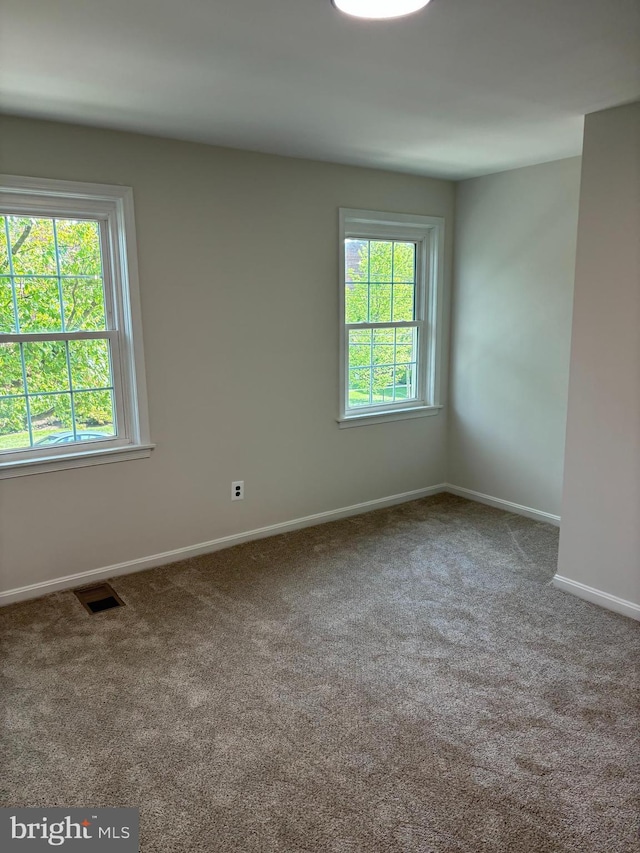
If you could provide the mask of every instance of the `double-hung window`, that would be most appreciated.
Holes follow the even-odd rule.
[[[340,289],[341,323],[340,426],[352,426],[438,413],[439,408],[439,355],[441,336],[444,222],[441,218],[360,210],[340,209],[341,262]]]
[[[150,454],[140,320],[132,197],[130,188],[3,176],[0,182],[0,478],[133,458]]]

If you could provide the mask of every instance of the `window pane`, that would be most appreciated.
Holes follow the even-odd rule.
[[[414,296],[415,290],[414,285],[410,284],[399,284],[395,283],[393,287],[393,322],[412,322],[415,318]]]
[[[394,346],[385,344],[383,345],[376,345],[373,349],[373,362],[377,365],[393,365],[394,361]]]
[[[35,278],[15,277],[15,288],[20,332],[44,332],[51,331],[58,332],[62,331],[62,322],[58,283],[57,278]]]
[[[396,357],[395,359],[397,364],[406,363],[410,362],[415,356],[415,352],[413,346],[409,345],[402,345],[396,347]]]
[[[38,395],[29,397],[29,402],[34,441],[34,445],[39,443],[44,438],[54,435],[57,440],[64,439],[68,441],[73,441],[73,423],[71,413],[71,394],[51,394],[49,395]]]
[[[12,333],[16,332],[15,323],[12,288],[11,287],[11,279],[8,277],[0,277],[0,333]]]
[[[2,343],[0,346],[0,396],[11,395],[19,395],[24,393],[22,377],[22,370],[19,344],[15,343]]]
[[[9,273],[10,271],[8,260],[8,253],[6,237],[6,230],[5,217],[1,215],[0,220],[0,275]]]
[[[372,329],[351,329],[349,332],[349,342],[352,343],[370,344],[371,342]],[[377,335],[379,330],[375,330],[375,334]]]
[[[346,322],[350,324],[361,322],[383,323],[394,322],[412,322],[415,318],[415,265],[416,247],[414,243],[383,240],[364,240],[346,239],[345,243],[346,273]]]
[[[62,287],[65,318],[65,327],[67,331],[98,331],[106,329],[103,282],[100,277],[94,278],[62,278]]]
[[[415,371],[417,359],[417,328],[378,328],[371,330],[349,330],[349,406],[379,405],[416,397]]]
[[[69,220],[56,219],[56,225],[60,270],[61,275],[92,275],[101,276],[102,272],[99,223],[95,221]]]
[[[371,363],[371,339],[372,331],[369,329],[365,330],[349,330],[349,351],[348,355],[350,367],[369,367]]]
[[[76,428],[81,435],[79,440],[98,440],[115,434],[115,419],[113,395],[111,391],[90,391],[86,392],[74,393],[73,397],[76,417]]]
[[[375,282],[392,282],[392,253],[393,245],[391,241],[372,240],[370,243],[370,281]]]
[[[106,388],[112,386],[111,374],[109,341],[105,340],[76,340],[69,342],[69,349],[72,383],[73,389],[93,389]]]
[[[416,397],[416,363],[397,365],[395,379],[395,395],[396,399],[411,399]]]
[[[46,218],[7,216],[0,219],[0,224],[4,226],[5,220],[8,225],[20,332],[39,332],[73,330],[100,330],[106,328],[100,235],[100,224],[96,221],[57,220]],[[0,281],[0,331],[16,331],[10,278]],[[4,227],[0,233],[0,275],[10,273]],[[60,290],[63,297],[63,305],[60,304]]]
[[[370,313],[369,322],[391,322],[391,284],[372,283],[370,286]]]
[[[373,404],[379,404],[393,401],[393,377],[394,371],[393,367],[375,367],[373,370]]]
[[[395,330],[392,328],[379,328],[373,330],[373,341],[374,345],[385,344],[394,344],[395,340]]]
[[[350,344],[349,361],[350,367],[366,367],[370,366],[371,360],[371,349],[369,345],[359,344]]]
[[[407,395],[408,396],[413,398],[417,396],[417,363],[412,363],[407,366],[407,384],[408,388]]]
[[[371,369],[349,369],[349,406],[354,407],[356,406],[369,405],[370,401],[371,373]]]
[[[27,379],[27,390],[29,394],[60,391],[69,391],[69,383],[65,341],[45,341],[43,342],[28,342],[23,345]]]
[[[55,245],[52,220],[32,217],[8,216],[9,230],[14,275],[45,275],[56,274],[57,270],[56,266]]]
[[[394,245],[394,261],[393,282],[415,283],[415,243],[397,242]]]
[[[395,361],[399,364],[417,361],[417,331],[414,327],[409,329],[396,329]]]
[[[0,451],[25,449],[30,446],[27,417],[26,401],[24,397],[9,399],[0,399]]]
[[[396,367],[395,382],[395,396],[397,400],[406,399],[411,395],[408,392],[408,386],[407,381],[408,381],[406,365],[399,365]]]
[[[365,283],[351,283],[346,285],[345,298],[345,312],[346,322],[350,324],[364,322],[368,322],[368,285]]]
[[[396,330],[396,343],[399,345],[409,344],[413,344],[416,332],[416,328],[400,328]]]
[[[366,282],[368,278],[368,241],[355,239],[345,239],[345,282]]]

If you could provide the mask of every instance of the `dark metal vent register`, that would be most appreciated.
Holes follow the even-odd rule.
[[[104,583],[100,585],[74,590],[74,593],[85,609],[91,614],[98,613],[116,607],[124,606],[125,604],[109,584]]]

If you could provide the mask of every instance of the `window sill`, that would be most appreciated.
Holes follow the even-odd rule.
[[[422,406],[404,409],[400,409],[389,412],[379,412],[346,416],[338,420],[338,424],[341,429],[389,422],[436,415],[444,408],[441,404],[436,406]]]
[[[0,462],[0,479],[5,479],[60,470],[105,464],[149,457],[155,445],[151,444],[145,444],[70,453],[63,456],[54,456],[14,461]]]

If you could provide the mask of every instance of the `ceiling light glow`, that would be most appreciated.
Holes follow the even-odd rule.
[[[425,7],[431,0],[332,0],[335,7],[346,14],[360,18],[375,19],[387,19],[401,17],[415,12]]]

